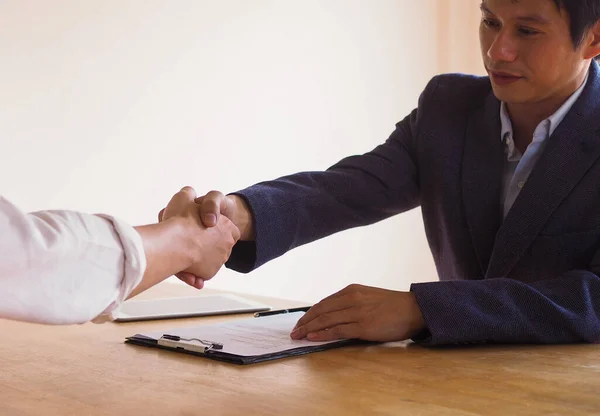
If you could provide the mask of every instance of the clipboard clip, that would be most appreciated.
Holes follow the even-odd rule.
[[[176,342],[184,341],[189,342],[197,342],[203,345],[205,353],[211,350],[222,350],[224,346],[220,343],[202,339],[196,338],[185,338],[175,335],[163,334],[158,341],[159,345],[161,340]]]

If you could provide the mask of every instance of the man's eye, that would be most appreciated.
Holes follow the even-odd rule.
[[[537,32],[539,31],[530,28],[524,27],[522,27],[518,29],[520,33],[527,36],[534,35],[540,32]]]
[[[483,23],[486,27],[491,28],[495,28],[499,27],[499,23],[490,19],[483,18]]]

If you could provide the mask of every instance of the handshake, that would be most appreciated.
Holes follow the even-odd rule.
[[[159,268],[171,262],[168,274],[164,269],[157,275],[164,277],[175,273],[177,277],[193,287],[201,289],[206,281],[212,278],[227,261],[237,240],[255,241],[255,227],[253,215],[246,201],[241,197],[212,191],[201,197],[190,187],[184,187],[159,214],[159,226],[167,227],[166,234],[160,236],[161,243],[170,245],[161,251],[162,261],[158,262]],[[314,305],[298,322],[291,334],[292,339],[299,340],[324,341],[355,338],[377,341],[395,341],[407,339],[422,331],[426,326],[414,293],[395,291],[358,285],[351,285]],[[172,263],[173,257],[181,257],[183,252],[184,261]]]
[[[177,277],[189,285],[199,289],[204,286],[204,282],[212,278],[228,260],[234,245],[240,240],[250,241],[254,240],[254,229],[251,211],[243,198],[235,195],[228,196],[216,191],[212,191],[198,198],[195,191],[192,187],[185,187],[174,195],[168,204],[158,215],[159,223],[168,223],[177,229],[173,243],[177,246],[172,248],[181,252],[187,253],[189,267],[176,273]]]

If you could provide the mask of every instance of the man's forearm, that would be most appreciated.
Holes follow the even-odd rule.
[[[507,278],[501,278],[480,280],[448,281],[413,284],[410,289],[415,295],[430,333],[430,338],[418,339],[419,343],[434,345],[460,343],[496,342],[503,343],[541,343],[545,344],[587,342],[600,342],[600,278],[590,271],[570,271],[553,280],[542,280],[529,284]]]
[[[128,297],[132,297],[157,284],[168,277],[174,274],[186,269],[192,265],[194,245],[191,233],[191,228],[185,222],[185,220],[178,218],[172,218],[157,224],[139,226],[135,228],[142,238],[147,261],[147,266],[142,281],[132,292]]]

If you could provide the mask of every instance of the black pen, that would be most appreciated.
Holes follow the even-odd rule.
[[[273,315],[290,313],[297,312],[304,312],[308,311],[311,307],[309,306],[305,306],[307,307],[288,308],[290,309],[275,310],[262,312],[258,312],[254,314],[254,317],[261,317]]]

